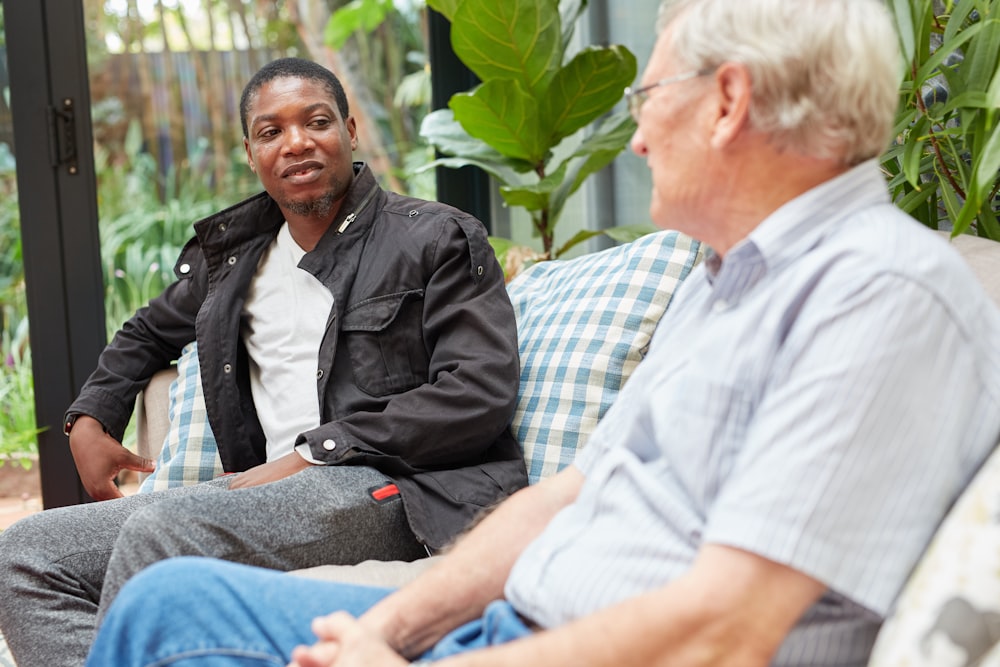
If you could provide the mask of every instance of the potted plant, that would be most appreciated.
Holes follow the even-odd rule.
[[[636,126],[627,111],[606,116],[622,97],[624,88],[635,80],[637,61],[629,50],[619,45],[588,47],[571,54],[568,49],[575,23],[586,7],[586,0],[525,0],[499,3],[495,0],[428,0],[428,5],[450,21],[452,45],[457,57],[482,81],[474,89],[453,95],[448,107],[429,114],[421,124],[421,134],[443,156],[422,168],[477,166],[498,180],[505,204],[524,208],[530,214],[534,232],[541,238],[543,260],[557,257],[578,243],[601,233],[625,242],[653,229],[647,225],[620,227],[599,231],[582,231],[556,248],[555,230],[567,200],[591,174],[606,166],[624,149]],[[493,239],[499,255],[511,242]],[[561,144],[579,141],[569,149]]]

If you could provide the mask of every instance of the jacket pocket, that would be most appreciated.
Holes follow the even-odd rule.
[[[423,289],[417,289],[367,299],[349,307],[345,313],[341,329],[350,357],[355,383],[363,391],[375,397],[403,392],[427,382],[429,360],[422,334]]]

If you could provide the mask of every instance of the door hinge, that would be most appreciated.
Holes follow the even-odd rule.
[[[50,164],[54,169],[65,165],[69,174],[74,175],[78,173],[74,101],[70,98],[64,98],[60,107],[48,106],[47,111],[49,130],[49,146]]]

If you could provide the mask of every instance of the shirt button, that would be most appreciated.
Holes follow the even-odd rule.
[[[324,371],[321,369],[319,369],[316,374],[317,379],[322,379],[324,375]]]
[[[218,226],[219,231],[224,232],[226,229],[226,224],[224,223],[220,223]]]
[[[229,265],[233,265],[235,264],[237,260],[236,256],[230,256],[227,261]]]
[[[224,364],[223,369],[226,374],[231,373],[232,369],[232,368],[231,364],[226,363],[228,364]]]
[[[335,441],[331,439],[326,439],[322,444],[323,448],[328,451],[331,451],[335,449],[336,445]]]
[[[180,273],[185,274],[189,273],[191,269],[191,266],[187,263],[185,263],[180,265],[179,270]]]
[[[718,300],[713,303],[712,310],[716,313],[720,313],[728,309],[729,305],[727,301],[723,300]]]

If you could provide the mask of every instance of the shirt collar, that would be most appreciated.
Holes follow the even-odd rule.
[[[804,254],[834,230],[840,221],[862,209],[889,201],[887,189],[875,158],[858,165],[840,175],[813,188],[781,206],[761,222],[748,236],[733,247],[723,259],[709,250],[706,259],[706,274],[718,298],[733,305],[769,271],[777,270]]]

